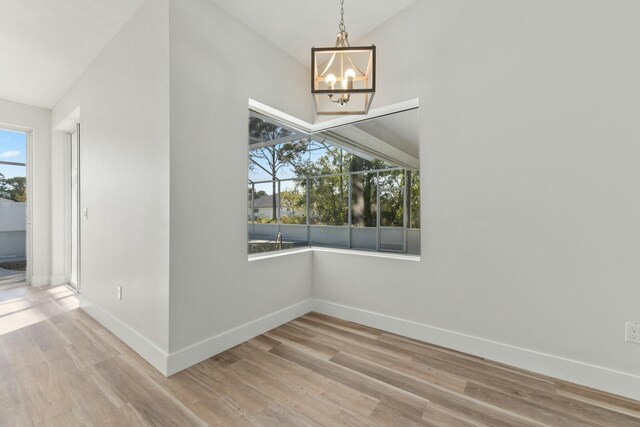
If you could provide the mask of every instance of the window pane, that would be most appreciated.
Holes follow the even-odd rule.
[[[292,131],[279,124],[274,121],[268,122],[259,117],[250,114],[249,121],[249,142],[251,148],[251,145],[276,139],[292,135]]]
[[[312,141],[302,143],[306,152],[297,154],[293,160],[293,168],[298,177],[307,176],[314,176],[345,173],[348,169],[344,165],[345,157],[346,153],[342,149],[330,145],[325,141],[320,141],[310,140]]]
[[[405,174],[405,170],[392,170],[394,171],[380,172],[379,175],[379,185],[381,189],[399,188],[397,189],[403,188],[404,184]]]
[[[308,163],[307,143],[304,139],[270,146],[266,146],[252,149],[249,152],[249,178],[254,181],[266,180],[270,180],[274,178],[285,179],[289,179],[304,174],[305,165]]]
[[[411,228],[420,229],[420,180],[419,171],[411,171],[411,177],[410,175],[411,182],[409,187],[410,195],[410,223],[409,227]]]
[[[249,183],[248,186],[247,208],[247,212],[248,222],[251,223],[254,219],[254,214],[252,206],[253,192],[253,187],[251,183]]]
[[[403,203],[404,199],[402,190],[395,190],[391,191],[381,191],[380,198],[380,225],[384,227],[403,227],[403,216],[404,212]]]
[[[295,181],[284,181],[281,183],[280,202],[280,224],[306,224],[306,180],[297,180]]]
[[[268,159],[270,155],[269,149],[265,148],[266,149],[255,149],[249,151],[249,178],[253,181],[261,181],[273,179],[273,171],[269,163]]]
[[[303,135],[298,134],[278,123],[266,121],[259,117],[250,114],[249,121],[249,178],[255,181],[277,178],[287,178],[292,176],[292,165],[295,157],[304,151],[304,147],[300,147],[299,142]],[[274,144],[276,139],[279,144]]]
[[[403,170],[405,163],[417,165],[419,140],[417,125],[410,128],[407,119],[417,118],[417,109],[397,115],[344,125],[311,134],[253,111],[249,115],[249,184],[247,211],[250,253],[284,249],[302,245],[329,246],[420,254],[420,181],[418,170]],[[412,161],[398,155],[397,150],[389,150],[385,143],[409,155]]]
[[[310,193],[310,224],[317,225],[329,225],[340,226],[348,224],[348,176],[332,176],[330,177],[316,178],[310,179],[311,186]]]
[[[255,188],[253,204],[255,218],[255,222],[260,223],[276,223],[277,209],[273,206],[278,206],[277,181],[271,181],[273,182],[261,183],[256,183]]]
[[[353,172],[384,169],[392,168],[397,166],[381,160],[375,159],[365,159],[356,155],[350,153],[346,153],[344,159],[344,164],[347,169]]]
[[[377,198],[376,187],[376,173],[361,173],[352,175],[351,203],[352,217],[352,225],[356,227],[377,227],[377,211],[376,202]]]

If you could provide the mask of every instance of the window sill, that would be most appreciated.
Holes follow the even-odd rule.
[[[299,248],[261,254],[255,254],[247,256],[249,262],[278,257],[292,255],[312,251],[333,253],[372,257],[377,258],[382,258],[395,259],[407,261],[420,261],[421,257],[418,255],[412,255],[400,253],[378,252],[367,251],[351,249],[344,249],[312,246],[311,247]]]
[[[403,260],[410,261],[420,261],[420,256],[401,253],[381,252],[377,252],[353,249],[327,248],[329,247],[311,247],[313,251],[346,254],[361,256],[365,256],[379,258],[386,258]]]
[[[309,247],[302,248],[287,249],[279,251],[274,251],[261,254],[254,254],[248,255],[248,260],[249,262],[278,257],[292,255],[311,251],[315,248]]]

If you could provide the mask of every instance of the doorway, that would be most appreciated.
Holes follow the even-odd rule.
[[[28,284],[28,255],[28,228],[29,224],[28,215],[28,171],[27,167],[29,132],[25,131],[6,128],[0,128],[0,288],[19,286]]]
[[[68,272],[69,281],[68,285],[75,291],[79,293],[81,286],[81,253],[80,249],[81,235],[80,170],[80,126],[78,123],[74,129],[68,132],[68,154],[69,174],[68,178],[69,190],[68,214],[69,244]]]

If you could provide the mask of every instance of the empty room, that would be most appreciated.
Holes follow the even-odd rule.
[[[0,426],[431,426],[554,426],[640,427],[640,2],[631,0],[6,0],[0,2]]]

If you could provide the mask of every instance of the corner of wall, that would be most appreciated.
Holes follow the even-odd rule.
[[[130,347],[148,362],[156,369],[164,375],[168,375],[167,365],[168,361],[168,354],[161,348],[146,337],[102,307],[93,304],[81,295],[79,295],[80,305],[81,309],[83,310]]]
[[[311,298],[285,308],[226,331],[207,339],[172,353],[168,355],[167,364],[167,375],[171,375],[189,367],[197,363],[253,338],[305,314],[312,310],[313,302]]]

